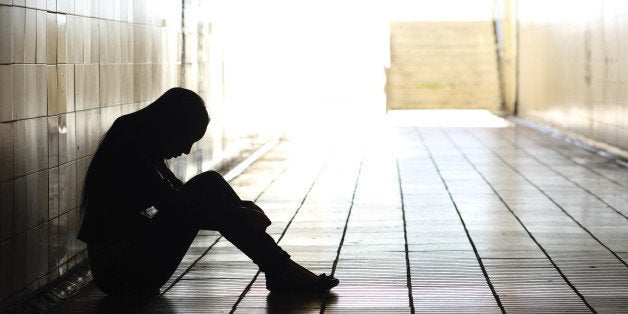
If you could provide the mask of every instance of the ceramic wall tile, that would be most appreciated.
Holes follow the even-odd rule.
[[[84,40],[85,36],[84,35],[84,17],[73,17],[73,36],[72,36],[74,43],[74,63],[84,63],[84,46],[85,48]]]
[[[60,164],[69,162],[76,159],[76,153],[75,130],[75,113],[70,113],[59,116],[59,162]]]
[[[25,50],[25,31],[26,9],[22,7],[12,7],[12,28],[11,26],[13,49],[13,63],[24,63]]]
[[[47,103],[47,109],[48,115],[51,115],[59,113],[57,101],[58,86],[57,79],[58,81],[57,65],[46,65],[46,83],[47,87],[46,91],[47,97],[46,101]]]
[[[27,176],[26,180],[27,188],[27,230],[31,229],[44,223],[48,220],[48,171],[44,170]]]
[[[78,111],[85,109],[85,96],[86,72],[85,74],[86,65],[78,64],[74,65],[75,85],[75,91],[74,95],[75,101],[75,109]]]
[[[68,163],[68,176],[67,199],[68,209],[75,208],[80,206],[82,192],[83,190],[83,185],[84,173],[82,173],[81,181],[79,182],[77,167],[78,164],[76,160]]]
[[[12,65],[9,64],[5,65],[0,64],[0,122],[4,122],[9,121],[14,119],[13,106],[12,77]]]
[[[76,120],[75,125],[75,144],[76,154],[77,158],[81,158],[87,156],[85,147],[86,143],[87,123],[87,111],[80,111],[75,113]]]
[[[120,24],[114,21],[107,21],[107,59],[106,59],[108,63],[120,63]]]
[[[14,154],[15,175],[19,176],[32,173],[47,168],[48,164],[47,122],[46,118],[33,118],[35,119],[20,120],[15,123]]]
[[[48,166],[51,167],[57,166],[59,163],[59,116],[52,116],[47,118],[48,124]]]
[[[70,65],[66,64],[59,64],[57,67],[57,86],[56,93],[57,91],[56,100],[57,108],[59,113],[64,113],[68,112],[68,103],[67,105],[69,91],[67,86],[70,78],[68,78],[69,70]]]
[[[76,176],[72,177],[72,173],[70,173],[70,180],[75,179],[74,184],[75,190],[69,192],[70,198],[73,191],[74,193],[74,197],[75,207],[79,206],[81,197],[81,194],[83,187],[85,175],[89,166],[89,161],[90,163],[91,158],[87,157],[88,158],[81,158],[76,161],[75,168],[75,175]],[[72,188],[73,184],[70,184],[70,188]],[[72,199],[69,200],[72,201]]]
[[[99,20],[95,19],[91,19],[91,36],[90,34],[91,40],[91,62],[94,63],[98,63],[100,60],[100,24]]]
[[[26,232],[17,235],[14,239],[14,268],[13,273],[14,287],[16,291],[22,288],[26,287],[27,283],[26,277],[27,267],[27,257],[27,239]]]
[[[22,119],[27,116],[26,107],[25,82],[26,68],[26,64],[11,64],[12,72],[12,93],[13,111],[16,119]]]
[[[14,174],[16,177],[26,175],[26,161],[27,143],[32,141],[27,142],[26,127],[26,120],[22,120],[14,123],[13,126],[13,137],[14,135],[13,143],[13,147],[14,155],[13,153]]]
[[[48,224],[45,223],[33,229],[32,229],[27,232],[27,278],[27,282],[32,282],[45,275],[48,269]]]
[[[59,218],[49,220],[51,221],[48,224],[48,271],[54,271],[60,265],[59,258],[60,254],[59,241]]]
[[[36,63],[46,63],[47,61],[47,12],[38,10],[36,13],[36,59]]]
[[[75,4],[74,11],[76,15],[87,15],[86,12],[86,4],[90,3],[88,2],[90,1],[75,1],[74,6]]]
[[[78,242],[76,238],[78,231],[77,221],[78,219],[77,213],[77,209],[72,209],[67,213],[68,217],[68,223],[67,221],[68,228],[67,251],[70,256],[75,256],[78,252]]]
[[[83,96],[84,108],[87,109],[97,108],[99,105],[99,94],[100,83],[99,77],[100,73],[98,64],[85,64],[83,71],[84,78],[83,87]],[[78,80],[77,85],[75,88],[78,88]],[[76,100],[77,104],[78,106],[78,100]]]
[[[46,64],[57,64],[57,46],[58,42],[57,35],[58,30],[57,21],[57,14],[48,12],[46,14]]]
[[[133,51],[132,62],[137,64],[138,63],[142,62],[141,56],[142,56],[141,44],[142,32],[142,25],[135,24],[131,27],[133,27],[133,41],[132,43],[133,47]]]
[[[24,39],[24,63],[35,63],[37,35],[37,17],[36,10],[32,9],[25,9],[25,23],[24,30],[25,34]]]
[[[91,34],[92,24],[93,23],[91,18],[82,18],[83,25],[81,30],[82,34],[81,33],[83,45],[83,63],[92,63],[92,38]]]
[[[66,15],[62,14],[56,14],[57,20],[57,63],[67,63],[67,20]]]
[[[14,221],[15,195],[15,184],[14,180],[8,180],[0,183],[0,240],[4,241],[5,240],[15,235]]]
[[[68,240],[68,214],[66,213],[59,216],[58,225],[59,234],[58,232],[59,257],[59,263],[64,263],[68,260],[69,254],[67,250]]]
[[[86,156],[94,154],[95,152],[101,136],[100,109],[92,109],[87,112],[86,131],[87,132],[86,139],[85,148],[86,152]]]
[[[13,122],[11,123],[0,123],[0,181],[7,180],[15,176],[15,167],[14,163],[15,153],[14,145],[15,141],[15,123]]]
[[[15,292],[14,281],[14,254],[15,250],[13,238],[0,242],[0,289],[3,299],[11,295]]]
[[[47,65],[43,64],[35,64],[36,71],[35,96],[36,116],[43,116],[47,115],[48,109],[47,105],[48,83],[47,81],[48,77],[47,69]]]
[[[35,134],[30,137],[36,140],[36,152],[32,153],[36,155],[36,164],[32,167],[37,171],[45,169],[48,167],[48,144],[47,119],[44,117],[34,119],[36,124]]]
[[[76,52],[77,54],[75,42],[76,36],[76,17],[72,15],[66,15],[66,63],[76,63]]]
[[[3,44],[0,47],[0,63],[5,64],[13,62],[12,26],[13,22],[12,13],[12,7],[8,6],[0,6],[0,40]]]
[[[60,167],[53,167],[48,170],[48,220],[59,216],[60,192]]]
[[[115,105],[119,105],[122,101],[121,100],[121,92],[123,88],[122,83],[122,70],[123,68],[121,64],[112,64],[112,81],[111,87],[112,99],[111,104]]]
[[[56,11],[57,9],[56,0],[47,0],[46,2],[46,6],[49,11]]]
[[[98,47],[99,55],[98,62],[102,64],[107,64],[107,41],[109,36],[108,34],[110,30],[107,27],[107,20],[96,20],[98,24]]]
[[[66,86],[66,99],[65,103],[66,107],[64,112],[71,112],[75,110],[75,83],[74,68],[75,68],[74,64],[68,64],[66,70],[66,77],[67,81]]]
[[[14,233],[19,234],[25,232],[27,228],[27,183],[26,176],[22,176],[15,179],[14,184],[14,205],[15,205],[13,214],[14,222]]]
[[[24,67],[24,101],[23,110],[20,114],[16,115],[16,119],[21,119],[37,117],[38,110],[37,97],[37,93],[36,89],[37,85],[37,66],[34,64],[25,64]]]
[[[60,214],[67,212],[69,208],[68,200],[69,178],[69,163],[59,165],[59,169],[58,192],[58,203],[59,203],[57,215],[51,217],[56,217]]]
[[[99,80],[98,93],[99,97],[98,102],[100,106],[107,106],[109,103],[109,86],[111,82],[109,76],[110,69],[110,65],[105,64],[101,64],[99,68]]]

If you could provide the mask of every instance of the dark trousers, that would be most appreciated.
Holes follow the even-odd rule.
[[[262,271],[270,273],[280,271],[289,259],[289,255],[278,246],[272,237],[265,232],[251,227],[243,220],[234,219],[228,211],[242,210],[242,201],[221,175],[213,171],[208,171],[194,177],[186,183],[181,191],[184,198],[193,205],[185,210],[164,212],[158,212],[150,221],[142,234],[131,240],[129,244],[117,250],[96,249],[88,247],[90,259],[97,258],[101,255],[110,260],[104,266],[94,267],[96,263],[92,262],[92,270],[96,285],[104,292],[110,295],[147,293],[157,290],[172,276],[200,229],[218,231],[259,266]]]

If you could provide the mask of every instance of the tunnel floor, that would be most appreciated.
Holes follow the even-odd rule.
[[[257,201],[273,221],[268,230],[292,258],[316,272],[334,274],[341,283],[329,293],[317,295],[271,294],[265,288],[265,279],[253,263],[216,232],[202,231],[194,242],[176,273],[162,289],[159,298],[137,302],[108,298],[91,284],[56,308],[53,312],[178,312],[183,313],[206,312],[471,312],[620,312],[628,309],[628,169],[609,159],[525,126],[513,125],[503,128],[470,128],[396,127],[369,137],[367,141],[351,140],[335,145],[307,145],[294,141],[283,141],[230,182],[242,198]]]

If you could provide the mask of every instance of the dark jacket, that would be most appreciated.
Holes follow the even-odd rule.
[[[142,213],[152,206],[158,210],[176,210],[182,203],[179,191],[183,185],[167,167],[163,159],[152,159],[138,140],[127,134],[122,134],[116,138],[102,143],[97,152],[92,159],[86,180],[90,180],[89,191],[85,191],[87,199],[84,205],[84,218],[78,234],[78,239],[89,244],[110,244],[130,241],[143,231],[151,223],[151,219]]]

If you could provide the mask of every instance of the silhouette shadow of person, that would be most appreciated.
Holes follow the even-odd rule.
[[[210,120],[202,98],[191,90],[173,87],[144,109],[117,118],[102,139],[91,161],[85,177],[81,202],[83,221],[77,238],[86,243],[89,260],[96,286],[106,294],[118,296],[138,296],[157,295],[160,288],[174,272],[200,229],[218,231],[253,261],[265,273],[267,289],[274,292],[289,291],[314,292],[327,291],[340,282],[332,276],[316,275],[293,261],[265,230],[272,223],[260,207],[250,201],[242,200],[220,174],[214,171],[208,171],[197,175],[184,184],[168,169],[165,160],[190,152],[192,145],[203,137]]]

